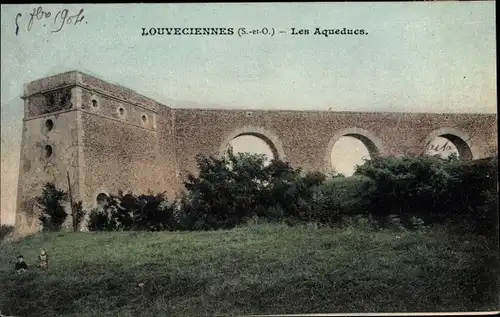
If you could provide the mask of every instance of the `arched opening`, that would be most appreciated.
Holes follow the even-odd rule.
[[[457,155],[460,160],[472,160],[474,157],[471,146],[469,136],[457,130],[449,128],[445,128],[432,132],[426,140],[425,145],[424,153],[430,155],[437,155],[443,158],[447,158],[451,155]]]
[[[50,132],[53,128],[54,124],[53,120],[49,119],[45,121],[45,127],[47,132]]]
[[[219,149],[219,157],[224,157],[227,153],[229,146],[232,146],[234,152],[260,153],[265,155],[269,163],[273,158],[285,161],[286,157],[280,140],[277,135],[270,131],[269,131],[262,127],[256,126],[245,126],[235,130],[227,135],[225,139],[223,140]]]
[[[48,158],[52,156],[53,150],[51,146],[50,145],[46,145],[44,148],[44,154],[45,158]]]
[[[101,193],[97,195],[96,200],[97,206],[101,208],[104,208],[109,201],[109,197],[105,193]]]
[[[117,108],[117,113],[120,118],[124,119],[126,117],[127,113],[124,107],[122,106],[121,106]]]
[[[237,136],[230,141],[226,147],[226,152],[231,146],[234,153],[244,153],[261,154],[265,156],[265,163],[266,165],[270,163],[272,159],[278,157],[277,151],[271,141],[261,135],[248,133],[249,134],[241,134]]]
[[[379,154],[379,151],[376,145],[367,137],[360,134],[352,133],[346,133],[338,138],[333,145],[330,156],[331,167],[334,172],[342,174],[346,176],[352,176],[357,165],[363,165],[366,161]]]

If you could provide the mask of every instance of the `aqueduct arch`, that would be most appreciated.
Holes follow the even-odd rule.
[[[235,130],[228,135],[224,140],[219,150],[219,157],[223,157],[231,141],[238,137],[247,135],[254,136],[264,141],[270,148],[273,154],[274,158],[278,158],[281,160],[285,160],[285,155],[282,144],[280,140],[276,134],[262,127],[254,126],[246,126]]]
[[[334,136],[330,140],[327,147],[325,157],[325,172],[332,172],[333,170],[331,155],[333,148],[337,141],[342,137],[347,136],[355,138],[363,143],[363,144],[368,150],[370,157],[375,157],[380,155],[385,152],[384,148],[383,143],[376,135],[367,130],[361,128],[356,127],[346,128],[335,132]]]
[[[472,160],[478,158],[478,154],[476,150],[471,141],[471,137],[466,133],[459,130],[455,128],[444,127],[433,131],[429,134],[425,140],[422,148],[424,153],[429,145],[435,138],[440,137],[445,138],[455,145],[458,151],[459,155],[459,159],[464,160]]]

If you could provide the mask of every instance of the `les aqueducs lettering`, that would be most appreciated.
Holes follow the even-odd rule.
[[[322,35],[326,37],[330,35],[366,35],[369,33],[363,29],[350,29],[346,28],[338,29],[327,29],[315,28],[314,32],[311,34],[316,35]],[[291,35],[309,35],[311,30],[307,29],[303,29],[291,28]]]

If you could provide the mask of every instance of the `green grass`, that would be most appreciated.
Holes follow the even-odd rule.
[[[124,232],[116,233],[58,233],[37,235],[16,243],[0,245],[0,309],[4,314],[26,316],[189,316],[257,314],[440,311],[477,311],[498,309],[497,284],[495,267],[498,263],[498,249],[492,250],[484,237],[457,237],[438,229],[425,233],[370,232],[359,229],[338,230],[276,225],[258,225],[227,231],[171,233]],[[33,265],[40,247],[46,247],[51,257],[49,272],[40,272],[34,268],[20,277],[14,274],[12,260],[20,253]]]

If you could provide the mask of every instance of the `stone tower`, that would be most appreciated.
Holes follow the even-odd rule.
[[[32,82],[24,86],[24,113],[16,220],[16,231],[26,234],[38,231],[40,227],[35,199],[40,193],[45,182],[53,182],[57,188],[68,191],[68,172],[71,186],[73,201],[82,201],[85,209],[89,210],[97,206],[97,196],[104,194],[115,193],[120,190],[126,192],[145,193],[150,190],[156,193],[167,190],[167,194],[172,194],[175,181],[175,149],[173,145],[172,120],[173,113],[169,108],[125,88],[113,85],[83,73],[74,71],[53,76]]]

